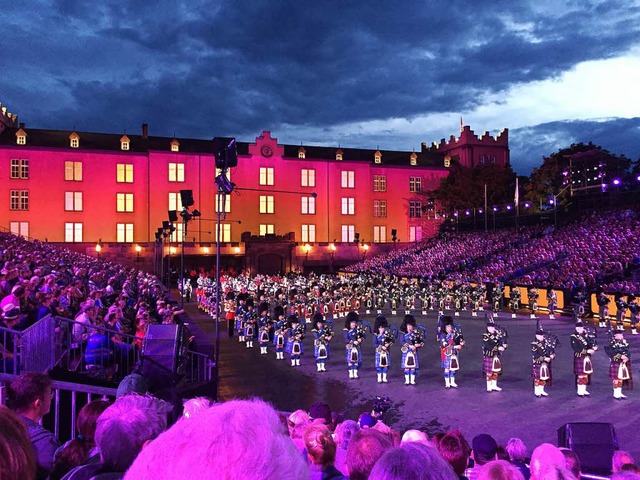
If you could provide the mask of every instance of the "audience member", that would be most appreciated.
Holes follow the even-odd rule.
[[[349,443],[353,435],[360,429],[356,421],[350,420],[345,420],[336,426],[334,436],[337,447],[336,452],[336,459],[334,464],[339,471],[344,475],[347,476],[346,461],[346,454]]]
[[[526,463],[526,460],[528,456],[528,451],[526,446],[520,438],[510,438],[507,443],[505,448],[509,456],[509,461],[520,470],[525,480],[529,480],[530,476],[530,471]]]
[[[112,403],[104,400],[95,400],[84,405],[78,414],[76,424],[77,436],[58,449],[54,456],[54,467],[50,479],[56,480],[61,478],[72,469],[78,466],[88,463],[95,463],[99,462],[100,454],[95,442],[95,433],[97,421],[99,417]]]
[[[346,467],[349,476],[349,480],[366,480],[377,461],[385,452],[393,447],[393,443],[389,437],[378,431],[368,428],[355,433],[352,437],[347,450]]]
[[[267,480],[279,480],[285,478],[293,480],[309,480],[309,468],[286,434],[273,407],[260,400],[255,399],[246,401],[236,400],[215,405],[199,414],[197,422],[179,421],[144,448],[125,475],[125,480],[171,480],[187,478],[202,480],[237,480],[244,479]]]
[[[36,461],[27,429],[19,417],[4,405],[0,404],[0,479],[5,480],[33,480],[36,475]]]
[[[461,438],[461,433],[460,436],[452,432],[441,438],[436,447],[440,454],[447,463],[449,463],[460,480],[464,480],[466,477],[464,476],[469,460],[469,453],[470,453]]]
[[[376,463],[369,476],[369,480],[403,480],[407,479],[418,480],[456,480],[456,476],[450,465],[445,462],[434,447],[414,442],[410,442],[386,451]]]
[[[289,436],[298,450],[303,453],[305,449],[303,437],[304,432],[311,422],[311,421],[307,412],[303,410],[297,410],[289,415],[287,424],[289,432]]]
[[[476,477],[477,480],[523,480],[524,478],[519,469],[509,462],[505,460],[493,460],[481,467]]]
[[[334,465],[336,453],[336,444],[329,430],[326,425],[318,424],[312,424],[305,430],[303,438],[310,463],[310,480],[337,480],[345,478],[342,474]]]
[[[8,397],[7,406],[17,413],[26,426],[37,457],[38,470],[37,478],[46,478],[52,472],[54,461],[54,455],[60,444],[54,435],[43,427],[39,423],[50,410],[53,393],[51,381],[47,374],[35,373],[27,373],[18,377],[9,384],[7,391]]]
[[[411,429],[413,430],[407,430],[402,436],[401,440],[401,444],[412,442],[421,443],[429,446],[429,441],[427,435],[423,432],[419,430]]]
[[[211,407],[214,404],[211,400],[205,397],[198,397],[190,399],[183,401],[183,418],[192,418],[197,415]]]
[[[167,415],[172,407],[167,403],[149,395],[138,395],[132,393],[119,398],[101,414],[98,419],[95,434],[95,441],[100,453],[100,463],[82,465],[72,470],[63,480],[74,480],[99,479],[99,475],[105,475],[112,479],[119,474],[124,474],[144,446],[153,440],[167,428]]]
[[[314,423],[318,423],[326,425],[331,431],[333,429],[332,420],[332,414],[331,409],[328,404],[321,402],[317,402],[310,407],[309,412],[309,419]]]
[[[465,470],[464,476],[470,480],[474,480],[479,472],[481,467],[487,463],[496,459],[498,445],[493,437],[487,434],[480,434],[473,438],[472,443],[472,450],[471,457],[474,462],[474,466]]]
[[[566,464],[565,457],[557,446],[547,443],[543,443],[536,448],[531,455],[530,470],[532,480],[542,480],[541,476],[544,475],[553,477],[554,474],[562,474],[565,472],[559,472],[554,469],[566,470]]]
[[[620,450],[614,452],[612,459],[612,473],[616,473],[620,471],[622,466],[626,464],[634,464],[634,460],[630,453]]]
[[[579,458],[576,453],[571,450],[567,448],[560,448],[561,451],[565,458],[566,468],[572,473],[576,480],[580,480],[581,476],[581,463]]]

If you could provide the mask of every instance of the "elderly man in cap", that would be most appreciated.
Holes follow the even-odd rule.
[[[473,438],[472,443],[472,450],[471,457],[474,462],[474,467],[465,469],[464,476],[469,480],[474,480],[478,474],[482,466],[489,462],[497,459],[497,452],[498,446],[494,438],[487,434],[480,434]]]

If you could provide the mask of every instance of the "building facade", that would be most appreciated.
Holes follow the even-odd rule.
[[[216,242],[217,188],[214,181],[217,174],[214,151],[220,141],[149,136],[146,123],[138,135],[31,129],[17,122],[17,117],[3,111],[0,123],[0,174],[4,204],[0,211],[0,226],[17,234],[48,241],[85,244],[120,244],[124,247],[154,243],[156,230],[169,218],[169,211],[182,211],[180,190],[192,190],[195,208],[203,215],[186,224],[185,242],[201,247]],[[285,237],[299,246],[321,244],[377,244],[418,241],[434,234],[440,224],[429,207],[429,191],[438,187],[452,160],[470,166],[486,163],[509,164],[507,130],[494,139],[486,134],[479,138],[465,125],[458,137],[427,147],[424,143],[420,152],[282,145],[266,130],[252,142],[238,142],[238,166],[228,171],[229,180],[236,185],[234,192],[225,197],[225,214],[220,233],[222,242],[235,252],[251,237]],[[178,220],[172,241],[182,239],[184,225]]]

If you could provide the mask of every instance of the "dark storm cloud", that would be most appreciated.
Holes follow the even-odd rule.
[[[551,122],[510,131],[510,142],[512,163],[518,173],[528,174],[533,167],[540,165],[543,156],[551,154],[562,148],[567,147],[574,143],[587,143],[591,141],[614,154],[619,155],[623,154],[633,160],[640,160],[640,117],[627,119],[618,118],[601,121],[585,121],[577,120],[573,121]]]
[[[398,117],[409,119],[430,113],[464,111],[479,105],[484,94],[498,92],[518,83],[554,77],[579,62],[618,55],[637,42],[640,7],[622,1],[580,2],[579,8],[572,2],[505,1],[483,2],[460,0],[455,2],[317,1],[273,1],[107,2],[43,1],[9,7],[5,20],[14,48],[0,48],[0,65],[12,65],[12,74],[0,76],[1,101],[13,103],[23,118],[43,127],[109,131],[136,129],[142,121],[150,122],[153,134],[209,137],[222,134],[250,137],[267,128],[276,131],[286,125],[329,127],[346,123]]]

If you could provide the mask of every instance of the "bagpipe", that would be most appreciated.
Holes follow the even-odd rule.
[[[382,344],[377,346],[376,351],[380,354],[384,354],[388,352],[388,348],[395,342],[398,336],[398,327],[394,325],[389,327],[383,334]],[[391,329],[395,328],[395,332]]]
[[[424,343],[424,339],[426,336],[426,329],[424,326],[416,325],[414,331],[413,329],[413,334],[412,343],[405,342],[401,348],[402,353],[406,353],[412,350],[411,347],[417,345]]]
[[[292,332],[292,336],[291,355],[300,355],[302,350],[301,343],[305,335],[305,331],[303,327],[303,324],[299,324]]]
[[[608,332],[609,342],[605,347],[605,352],[610,358],[612,362],[619,362],[617,377],[621,381],[629,380],[631,377],[628,365],[628,362],[630,358],[630,350],[628,342],[624,339],[620,340],[615,339],[614,335],[617,333],[613,328],[609,328]],[[622,356],[627,358],[626,362],[622,361]],[[620,360],[614,360],[614,356],[620,358]]]
[[[285,343],[285,335],[287,330],[285,321],[279,321],[276,325],[276,329],[274,334],[276,339],[276,346],[279,347],[283,347]]]
[[[334,336],[333,327],[333,322],[329,321],[324,322],[328,324],[323,330],[322,334],[314,341],[315,346],[325,346],[331,341],[327,338]]]

